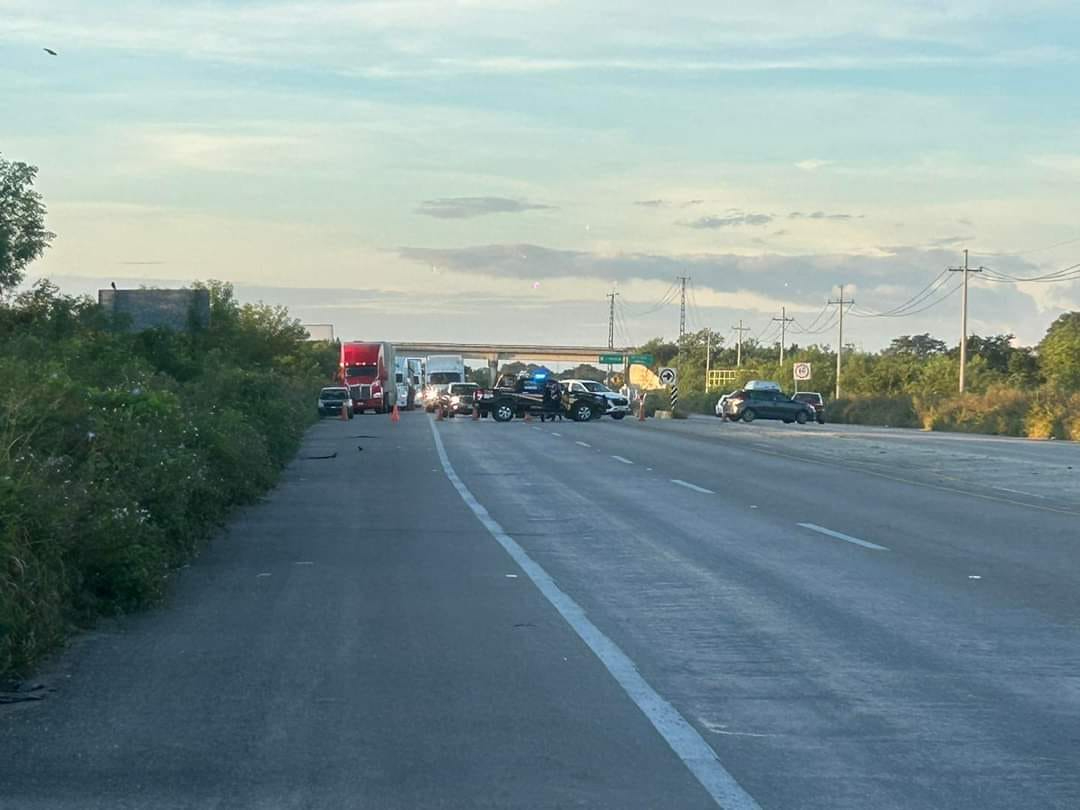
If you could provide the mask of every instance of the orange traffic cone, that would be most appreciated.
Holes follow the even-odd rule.
[[[391,422],[395,424],[399,423],[400,417],[398,404],[397,406],[396,402],[392,409],[391,414]]]
[[[472,412],[472,420],[476,421],[480,419],[480,412],[478,404],[474,400],[474,404]]]
[[[348,407],[346,403],[343,403],[342,405],[339,419],[342,421],[348,421]]]
[[[643,393],[640,399],[639,414],[639,421],[644,421],[646,418],[646,395]]]
[[[527,410],[524,415],[524,419],[525,423],[532,422],[532,417],[531,415]]]
[[[436,406],[436,421],[444,421],[444,409],[441,404]]]

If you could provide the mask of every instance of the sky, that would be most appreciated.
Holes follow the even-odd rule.
[[[488,341],[607,345],[610,292],[617,291],[615,344],[630,345],[679,334],[679,276],[687,277],[687,329],[710,327],[732,341],[741,320],[749,336],[771,341],[786,310],[790,342],[835,344],[836,295],[856,300],[845,318],[845,343],[876,350],[896,335],[930,332],[954,344],[959,339],[959,274],[940,275],[964,260],[1018,277],[1037,276],[1080,262],[1080,6],[1074,2],[770,0],[734,4],[703,0],[364,0],[206,0],[182,4],[134,0],[0,0],[0,155],[36,165],[56,241],[29,277],[49,276],[74,294],[105,286],[170,285],[217,277],[234,283],[241,298],[284,304],[304,322],[331,323],[344,339]],[[1013,333],[1022,344],[1036,343],[1059,313],[1080,307],[1080,283],[997,283],[971,276],[970,329],[979,334]]]

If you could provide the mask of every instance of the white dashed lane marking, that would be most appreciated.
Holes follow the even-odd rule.
[[[877,550],[888,551],[886,547],[855,537],[810,523],[798,523],[799,526],[826,536],[873,550]]]
[[[694,491],[706,494],[715,494],[713,491],[696,485],[679,479],[670,479],[672,483]]]

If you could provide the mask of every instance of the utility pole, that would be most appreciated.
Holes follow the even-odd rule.
[[[840,295],[838,300],[828,300],[829,305],[837,304],[839,308],[839,331],[837,351],[836,379],[835,390],[835,399],[839,399],[841,390],[841,364],[843,344],[843,317],[845,304],[850,305],[855,303],[854,300],[844,300],[844,285],[840,285]]]
[[[690,278],[681,276],[676,278],[681,282],[681,293],[680,316],[679,334],[680,342],[686,330],[686,286]]]
[[[711,336],[712,330],[707,328],[707,345],[705,371],[706,372],[705,383],[705,391],[708,392],[709,388],[709,377],[711,365]]]
[[[609,298],[609,324],[608,349],[613,351],[614,345],[614,327],[615,305],[615,299],[618,294],[615,290],[605,296]],[[612,374],[612,366],[609,362],[606,383],[610,383]]]
[[[970,267],[968,261],[968,250],[964,249],[964,267],[951,267],[947,269],[952,272],[961,272],[963,280],[961,323],[960,359],[959,382],[959,393],[965,393],[965,377],[967,357],[967,340],[968,332],[967,321],[968,299],[968,274],[982,272],[985,268],[981,266],[977,268]]]
[[[738,332],[737,351],[737,367],[741,367],[741,349],[743,337],[743,332],[750,331],[750,327],[743,327],[743,321],[740,319],[738,326],[731,326],[732,330]]]
[[[609,325],[608,346],[609,350],[614,348],[614,333],[615,311],[615,299],[619,294],[614,291],[605,295],[610,299],[609,304]]]
[[[786,340],[786,323],[794,321],[794,318],[788,318],[786,315],[786,307],[782,307],[782,313],[780,318],[773,317],[771,321],[779,321],[781,325],[780,354],[780,365],[783,366]]]

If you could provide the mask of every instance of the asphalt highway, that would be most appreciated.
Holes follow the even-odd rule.
[[[719,422],[492,423],[409,413],[396,425],[373,415],[317,425],[276,491],[244,512],[176,579],[169,602],[158,610],[104,624],[43,667],[36,677],[46,698],[0,708],[0,808],[409,808],[413,807],[1074,808],[1080,805],[1080,505],[1071,495],[1077,445],[942,438],[917,433]],[[1045,469],[1050,482],[1024,488],[955,469],[970,455],[988,468]]]

